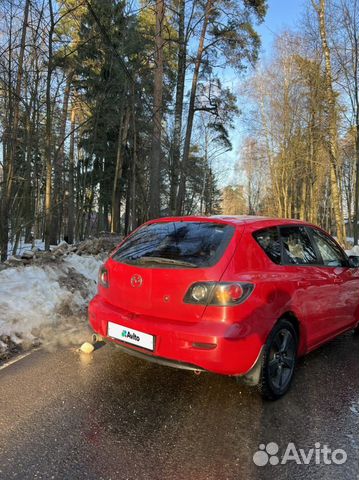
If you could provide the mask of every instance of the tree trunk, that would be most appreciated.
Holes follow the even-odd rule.
[[[176,200],[179,181],[179,172],[181,148],[182,122],[185,81],[186,66],[187,46],[185,36],[185,0],[179,0],[178,39],[178,55],[177,74],[176,95],[175,108],[174,129],[171,155],[170,184],[170,200],[169,205],[172,216],[176,214]]]
[[[106,162],[106,158],[101,155],[100,159],[98,162],[101,168],[99,178],[99,184],[98,207],[97,230],[97,234],[105,230],[105,226],[104,213],[105,209],[104,207],[107,200],[107,188],[105,175],[106,167],[105,169]],[[91,209],[89,209],[89,221],[91,218]]]
[[[356,163],[355,186],[355,194],[354,217],[354,225],[353,229],[354,239],[354,245],[358,245],[359,233],[359,101],[358,103],[357,119],[356,132]]]
[[[129,174],[130,182],[129,188],[130,190],[130,201],[129,210],[130,208],[129,217],[129,230],[131,231],[135,229],[137,225],[136,218],[136,183],[137,161],[137,130],[136,126],[135,105],[135,93],[133,88],[131,100],[132,136],[132,151],[133,149],[132,161],[130,167],[130,176]]]
[[[45,229],[44,233],[45,243],[45,250],[50,250],[51,227],[52,189],[52,116],[51,93],[51,84],[53,52],[53,44],[54,20],[52,0],[49,0],[50,18],[50,23],[48,37],[48,62],[46,88],[46,116],[45,139],[45,155],[46,171],[45,194]]]
[[[51,223],[51,230],[50,243],[55,244],[57,243],[60,237],[61,221],[62,213],[61,215],[62,209],[63,171],[65,158],[64,149],[64,142],[66,134],[66,129],[68,110],[68,105],[69,101],[72,77],[70,72],[67,77],[63,100],[62,116],[60,130],[59,141],[62,142],[60,147],[54,160],[54,177],[53,200],[53,205]]]
[[[162,118],[163,114],[163,49],[164,45],[163,34],[163,28],[165,8],[164,0],[156,0],[156,31],[155,44],[156,52],[155,59],[156,65],[154,75],[154,94],[153,107],[154,111],[153,118],[153,132],[150,167],[151,166],[149,188],[149,218],[157,218],[160,214],[160,186],[161,182],[160,173],[161,151]]]
[[[356,150],[355,189],[354,195],[355,199],[354,210],[354,224],[353,231],[354,241],[354,245],[358,245],[359,235],[359,34],[357,30],[357,24],[355,19],[354,22],[354,38],[353,45],[354,43],[353,61],[354,93],[354,99],[355,119],[356,123],[355,130],[356,140],[355,144]],[[356,0],[354,3],[354,8],[358,7]]]
[[[325,0],[320,0],[319,4],[312,0],[313,5],[318,15],[319,21],[321,41],[325,62],[325,85],[328,108],[328,132],[329,146],[330,168],[331,192],[333,209],[335,220],[338,240],[343,246],[346,242],[346,238],[340,189],[339,184],[339,174],[338,167],[339,163],[338,144],[338,128],[337,105],[333,84],[331,61],[331,55],[327,40],[327,35],[325,15]]]
[[[75,159],[74,157],[75,145],[76,112],[76,108],[73,102],[71,110],[71,125],[70,138],[69,161],[69,166],[68,189],[68,211],[67,234],[67,242],[71,245],[74,241],[74,236],[75,214],[75,203],[74,194],[75,196],[74,183]]]
[[[189,157],[191,140],[195,108],[195,101],[199,75],[204,49],[204,43],[211,11],[214,0],[207,0],[201,34],[198,47],[194,71],[192,81],[189,106],[185,139],[184,144],[179,185],[176,206],[176,212],[179,216],[183,213],[186,185],[186,170]]]
[[[121,196],[120,181],[122,176],[123,158],[123,147],[125,144],[127,139],[129,126],[130,115],[130,111],[127,107],[124,114],[120,120],[118,139],[115,173],[113,186],[112,197],[111,224],[111,233],[119,233],[120,229],[120,208]]]
[[[28,118],[28,122],[26,148],[27,161],[26,164],[27,177],[26,184],[24,188],[25,192],[24,196],[26,204],[25,207],[25,243],[29,243],[35,238],[33,230],[36,216],[36,196],[37,192],[36,177],[36,168],[39,137],[38,134],[38,120],[39,112],[37,98],[38,100],[38,94],[39,80],[40,76],[37,62],[37,58],[35,58],[35,68],[37,72],[33,86],[33,93],[31,97]],[[32,171],[32,159],[34,164],[34,168]]]
[[[17,149],[18,130],[20,113],[20,107],[21,89],[23,74],[23,67],[29,11],[30,4],[30,0],[26,0],[24,10],[18,66],[13,112],[13,118],[11,131],[6,155],[3,160],[3,192],[1,200],[0,211],[1,215],[0,234],[1,241],[0,245],[1,255],[1,260],[6,260],[9,236],[9,221],[11,214],[10,209],[13,190],[13,182],[15,161]],[[9,58],[9,66],[11,70],[11,59],[10,61],[12,45],[10,45]],[[11,76],[8,81],[11,82]],[[12,71],[9,71],[10,76]],[[11,35],[10,42],[11,44]]]
[[[111,233],[119,233],[120,223],[120,189],[119,180],[122,174],[122,130],[123,118],[123,114],[121,111],[120,120],[118,135],[116,161],[114,180],[113,183],[111,213]]]

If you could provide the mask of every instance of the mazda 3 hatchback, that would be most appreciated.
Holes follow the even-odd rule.
[[[89,305],[89,322],[97,335],[116,343],[128,353],[150,361],[197,372],[207,371],[240,378],[250,385],[256,385],[264,397],[274,399],[286,393],[290,385],[298,356],[302,356],[338,335],[350,329],[358,331],[359,315],[359,257],[348,257],[335,240],[320,228],[297,220],[282,220],[259,217],[178,217],[153,220],[141,226],[124,240],[100,269],[98,293]]]

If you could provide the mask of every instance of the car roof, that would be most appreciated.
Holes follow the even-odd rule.
[[[262,216],[242,215],[236,216],[213,216],[210,218],[216,218],[221,219],[226,222],[236,225],[244,225],[252,227],[252,230],[256,230],[262,228],[274,226],[287,225],[312,225],[307,222],[301,220],[295,219],[288,219],[269,217]]]
[[[241,215],[236,215],[232,216],[228,215],[215,215],[211,216],[183,216],[163,217],[155,220],[151,220],[149,223],[157,222],[182,221],[186,221],[211,222],[215,221],[221,223],[229,224],[235,226],[251,226],[253,230],[272,226],[296,224],[305,225],[311,225],[310,223],[295,219],[284,219],[261,216]]]

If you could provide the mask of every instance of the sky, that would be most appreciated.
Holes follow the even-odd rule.
[[[277,35],[289,28],[295,29],[297,23],[309,0],[267,0],[268,7],[267,14],[264,21],[261,25],[257,26],[257,30],[261,37],[262,45],[260,58],[266,58],[270,57],[272,47]],[[234,170],[240,152],[243,135],[243,122],[240,116],[236,122],[234,130],[230,134],[233,147],[232,151],[223,156],[222,161],[230,164],[225,177],[220,179],[220,183],[223,185],[233,184],[238,180]],[[233,81],[231,87],[238,96],[238,81]],[[233,72],[227,76],[225,71],[224,78],[233,78]],[[239,109],[243,108],[241,101],[239,97],[238,102]]]
[[[289,27],[295,28],[296,24],[309,0],[307,2],[304,0],[267,0],[268,8],[265,20],[257,29],[261,36],[262,42],[262,47],[267,54],[270,51],[273,40],[277,34]]]

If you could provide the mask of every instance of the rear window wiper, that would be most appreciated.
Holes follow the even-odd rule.
[[[136,260],[136,263],[142,264],[153,263],[168,265],[180,266],[194,268],[198,268],[198,265],[195,264],[190,262],[168,258],[144,256]]]

